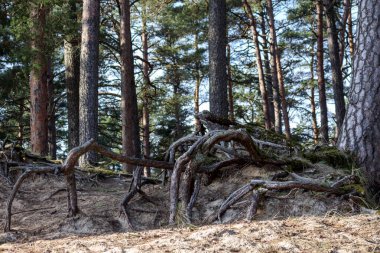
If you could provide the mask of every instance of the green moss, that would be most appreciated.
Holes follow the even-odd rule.
[[[331,166],[336,167],[342,168],[351,169],[354,163],[353,158],[349,155],[339,150],[335,147],[317,147],[314,151],[309,151],[303,154],[304,157],[314,163],[324,162]]]
[[[88,166],[81,169],[82,171],[87,172],[93,174],[100,174],[110,176],[118,176],[120,174],[124,174],[126,173],[122,173],[111,170],[101,167],[92,167]]]
[[[346,185],[342,187],[343,190],[349,192],[349,191],[353,191],[354,190],[362,195],[366,194],[365,193],[365,190],[363,186],[364,185],[358,184],[348,184],[350,185]]]
[[[299,157],[294,157],[290,158],[284,159],[287,164],[288,170],[291,171],[295,172],[305,170],[303,169],[309,168],[313,166],[311,162],[309,160]]]

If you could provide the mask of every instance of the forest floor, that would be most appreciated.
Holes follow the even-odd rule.
[[[96,176],[83,173],[79,174],[79,204],[82,214],[75,218],[67,218],[65,185],[61,176],[43,175],[27,179],[13,204],[12,228],[15,232],[7,233],[0,233],[0,252],[191,252],[369,252],[380,252],[380,215],[374,211],[355,208],[351,202],[335,195],[299,190],[284,192],[274,192],[261,203],[254,221],[248,222],[244,220],[249,203],[248,199],[239,202],[223,216],[223,224],[211,219],[224,199],[235,190],[253,178],[267,178],[277,172],[276,168],[247,166],[241,169],[232,169],[226,170],[208,186],[202,185],[201,192],[194,210],[194,225],[189,225],[181,221],[179,216],[177,227],[167,226],[169,197],[168,187],[157,185],[144,185],[144,190],[154,203],[150,203],[140,197],[135,197],[130,206],[132,221],[138,231],[127,231],[123,218],[119,214],[119,203],[130,185],[125,178]],[[346,173],[317,163],[313,168],[303,170],[302,175],[315,178],[336,178]],[[4,227],[4,214],[5,204],[10,188],[0,176],[0,227]]]

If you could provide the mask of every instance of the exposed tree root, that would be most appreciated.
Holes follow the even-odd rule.
[[[192,211],[201,188],[202,175],[214,173],[221,169],[234,165],[243,166],[247,164],[254,164],[258,165],[269,164],[280,166],[290,164],[295,161],[289,160],[280,161],[268,159],[260,148],[266,146],[287,151],[289,147],[255,139],[243,129],[232,129],[228,130],[213,130],[202,136],[194,134],[183,137],[172,144],[166,153],[165,161],[161,161],[129,157],[115,153],[109,150],[92,140],[87,142],[82,145],[71,150],[62,165],[51,164],[36,166],[32,166],[22,163],[8,163],[5,167],[24,171],[13,187],[7,203],[6,222],[4,231],[11,231],[12,203],[24,180],[33,174],[50,173],[62,173],[65,177],[67,192],[68,216],[76,216],[80,211],[78,205],[75,171],[79,157],[87,152],[93,151],[117,161],[137,166],[133,173],[129,191],[125,195],[120,204],[121,214],[125,217],[126,225],[129,229],[133,229],[134,225],[130,217],[128,206],[132,199],[139,193],[148,202],[158,205],[145,194],[141,189],[144,184],[142,176],[143,168],[148,167],[163,169],[165,171],[172,170],[170,185],[169,224],[176,224],[176,216],[184,219],[187,224],[192,222]],[[225,211],[249,193],[252,193],[246,218],[251,221],[256,214],[259,203],[269,191],[278,190],[304,189],[308,190],[338,194],[345,194],[344,186],[356,179],[350,175],[334,183],[322,183],[316,179],[305,178],[293,173],[286,173],[274,175],[273,180],[254,180],[235,191],[223,202],[213,219],[221,219]],[[222,129],[228,126],[238,126],[235,122],[217,119],[206,113],[198,116],[204,124],[208,122],[208,129]],[[182,154],[177,154],[180,146],[188,149]],[[292,181],[277,181],[291,175]],[[154,224],[158,223],[158,219],[162,214],[158,212]],[[177,210],[181,206],[181,213]],[[210,123],[210,119],[216,121]]]
[[[218,211],[218,218],[221,223],[222,219],[222,216],[226,211],[230,207],[250,192],[253,191],[252,202],[248,210],[247,219],[251,220],[256,213],[258,203],[261,197],[265,194],[267,190],[283,190],[302,189],[320,192],[325,192],[337,194],[341,195],[346,194],[348,190],[343,188],[343,186],[357,182],[358,178],[355,176],[350,175],[345,177],[338,181],[333,183],[322,183],[318,180],[302,177],[294,173],[289,173],[293,179],[292,181],[275,181],[257,180],[253,180],[249,183],[238,189],[234,192],[223,202]]]

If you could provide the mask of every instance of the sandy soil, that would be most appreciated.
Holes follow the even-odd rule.
[[[380,215],[359,215],[358,216],[344,217],[337,216],[329,217],[303,217],[272,221],[263,221],[225,225],[213,225],[198,227],[190,227],[179,229],[163,229],[132,233],[113,233],[105,235],[89,236],[71,236],[66,238],[53,240],[39,240],[31,242],[7,243],[0,246],[0,251],[5,252],[380,252]]]

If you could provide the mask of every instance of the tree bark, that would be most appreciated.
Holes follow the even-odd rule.
[[[340,62],[339,48],[338,37],[338,32],[336,26],[336,12],[334,6],[335,1],[332,2],[325,0],[324,6],[326,14],[328,41],[329,53],[331,65],[332,75],[332,82],[334,94],[335,108],[335,114],[337,127],[336,136],[338,137],[344,118],[345,112],[344,90],[342,72]]]
[[[45,33],[47,9],[45,5],[38,5],[31,3],[31,13],[32,27],[31,31],[32,37],[31,44],[32,56],[30,78],[30,97],[31,107],[30,105],[31,148],[32,152],[38,155],[43,156],[48,155],[48,117],[47,110],[48,104],[47,81],[47,66],[45,54],[46,52]]]
[[[64,54],[65,76],[65,80],[67,92],[68,132],[68,151],[75,147],[79,146],[79,83],[80,65],[79,34],[69,34],[66,38],[64,42]],[[71,0],[70,5],[71,21],[75,24],[77,23],[76,6],[76,0]]]
[[[324,57],[323,34],[323,8],[321,0],[317,0],[316,4],[317,14],[317,69],[318,83],[319,97],[320,113],[320,117],[321,127],[320,125],[321,142],[325,144],[329,143],[328,126],[328,112],[326,98],[326,92],[324,72]]]
[[[149,100],[150,102],[149,95],[150,82],[149,73],[149,67],[148,40],[147,25],[147,21],[146,0],[144,0],[142,4],[143,4],[142,9],[143,7],[142,14],[142,35],[143,57],[143,76],[144,80],[143,99],[143,113],[142,117],[143,139],[143,155],[144,159],[150,159],[150,115]],[[151,172],[149,167],[144,167],[144,174],[146,177],[150,177]]]
[[[363,175],[366,180],[366,187],[369,199],[378,204],[380,203],[380,150],[379,146],[380,140],[380,123],[379,119],[380,115],[380,56],[380,18],[380,2],[376,0],[363,0],[359,2],[358,17],[358,28],[356,52],[354,59],[354,69],[352,83],[350,91],[348,107],[347,113],[342,128],[341,134],[338,141],[338,148],[351,151],[357,156],[357,162],[362,168]]]
[[[269,105],[268,99],[267,92],[265,85],[263,66],[262,61],[259,42],[256,21],[253,15],[251,7],[247,1],[248,0],[243,0],[243,4],[245,8],[246,14],[247,14],[250,21],[250,25],[253,39],[255,46],[256,59],[259,81],[259,86],[262,99],[262,103],[264,118],[265,128],[270,130],[271,126]]]
[[[226,0],[210,0],[209,4],[209,73],[210,85],[209,90],[210,112],[220,117],[228,118],[227,82],[226,63],[227,65],[226,52],[227,39],[226,32]]]
[[[276,39],[276,33],[275,28],[273,11],[272,0],[266,0],[267,14],[269,18],[270,34],[271,39],[270,50],[272,56],[271,63],[272,84],[273,86],[273,101],[274,105],[275,123],[275,131],[278,133],[282,133],[281,110],[281,106],[279,90],[279,82],[277,72],[278,72],[277,67],[277,59],[276,54],[277,56]]]
[[[98,130],[98,76],[99,42],[100,8],[100,0],[83,0],[82,27],[81,51],[80,58],[80,89],[79,94],[80,98],[79,107],[79,131],[80,143],[82,144],[91,139],[97,140]],[[97,157],[95,153],[89,152],[80,158],[80,165],[92,164],[96,163]]]
[[[126,156],[139,157],[141,156],[139,133],[139,122],[136,89],[134,77],[134,65],[133,58],[132,41],[130,25],[130,0],[120,0],[120,37],[121,59],[121,91],[122,97],[121,101],[122,119],[122,136],[123,152]],[[132,172],[136,167],[125,163],[122,168],[128,172]]]

